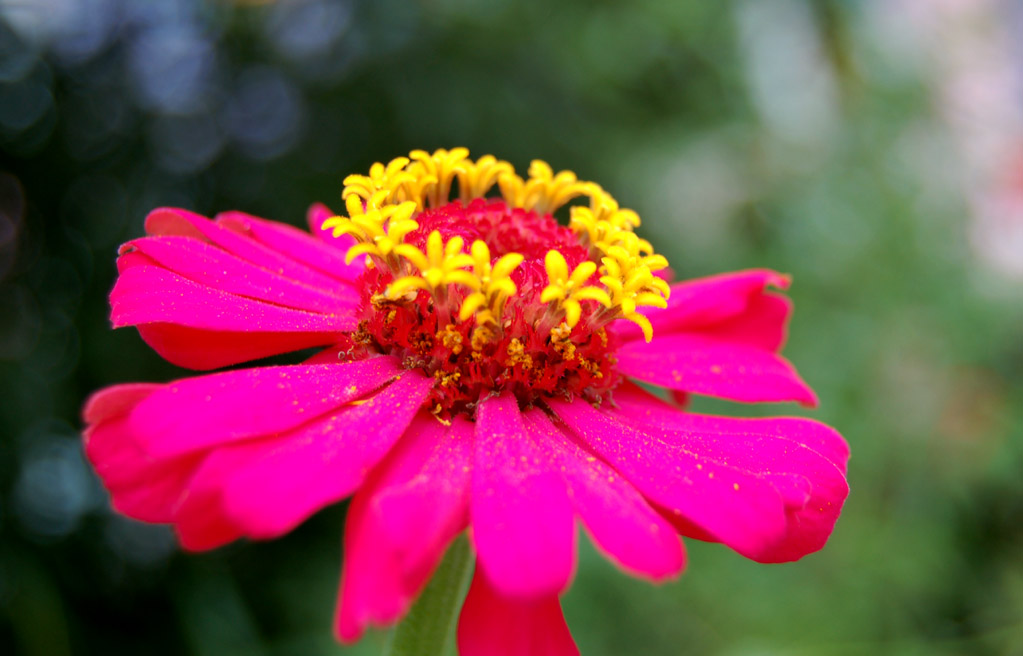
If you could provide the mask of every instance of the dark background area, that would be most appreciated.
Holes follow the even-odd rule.
[[[961,17],[952,3],[775,0],[528,3],[508,0],[300,0],[258,3],[108,0],[0,1],[0,652],[39,656],[71,654],[377,654],[383,633],[345,650],[332,642],[330,624],[340,566],[344,505],[320,513],[291,535],[271,543],[239,543],[207,554],[183,554],[167,529],[117,517],[81,454],[79,411],[88,393],[116,382],[169,380],[187,375],[150,352],[133,330],[110,331],[107,313],[117,245],[142,233],[142,219],[154,206],[176,205],[209,215],[233,208],[298,225],[315,200],[340,207],[341,178],[417,148],[464,146],[510,160],[521,173],[535,157],[599,182],[645,219],[640,232],[666,254],[680,279],[763,265],[793,274],[796,309],[787,354],[822,398],[814,417],[837,427],[852,445],[851,496],[828,548],[795,564],[762,567],[718,546],[687,541],[690,567],[678,582],[657,587],[629,578],[604,561],[584,538],[575,584],[562,601],[573,633],[584,654],[1007,654],[1023,652],[1023,129],[1018,12],[1011,3],[978,2]],[[731,414],[804,414],[795,407],[750,407],[699,400],[696,409]]]

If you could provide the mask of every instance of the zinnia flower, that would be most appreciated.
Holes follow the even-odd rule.
[[[576,653],[557,600],[574,575],[577,519],[607,558],[634,575],[661,582],[680,573],[685,561],[680,535],[721,543],[760,563],[796,560],[826,544],[846,496],[847,445],[833,429],[805,418],[741,419],[690,414],[681,408],[688,393],[747,402],[816,402],[814,394],[779,354],[792,304],[769,287],[785,289],[789,279],[768,270],[752,270],[668,285],[667,261],[633,231],[640,219],[597,185],[534,160],[525,180],[506,162],[487,156],[473,162],[464,148],[410,154],[345,180],[346,218],[315,205],[308,214],[313,234],[234,211],[211,220],[180,209],[157,209],[146,218],[146,236],[120,248],[119,277],[110,297],[114,326],[136,326],[145,342],[175,365],[206,371],[310,347],[324,347],[303,364],[237,369],[160,384],[124,384],[99,391],[85,405],[86,449],[117,510],[138,520],[172,524],[186,550],[210,549],[242,537],[265,539],[285,534],[317,510],[354,494],[347,518],[337,632],[344,641],[356,640],[368,625],[390,625],[404,615],[455,537],[467,529],[478,564],[460,619],[458,642],[463,654]],[[670,390],[663,400],[632,380]],[[551,215],[567,205],[569,222],[561,226]]]

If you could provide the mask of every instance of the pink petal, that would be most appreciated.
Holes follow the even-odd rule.
[[[189,552],[201,552],[219,548],[244,537],[242,531],[230,523],[228,519],[218,513],[207,512],[196,517],[192,523],[180,523],[174,526],[174,532],[182,548]]]
[[[145,220],[146,232],[150,235],[176,235],[202,238],[230,253],[257,266],[282,276],[322,289],[334,289],[340,285],[338,280],[270,248],[256,240],[227,228],[197,214],[176,208],[159,208],[151,212]]]
[[[137,519],[174,524],[184,547],[195,550],[213,548],[244,535],[264,538],[286,531],[320,507],[350,494],[401,434],[431,388],[433,380],[411,371],[371,399],[322,418],[325,412],[377,388],[400,372],[395,361],[384,357],[356,363],[269,368],[225,373],[166,385],[125,385],[97,393],[86,405],[86,452],[109,490],[117,509]],[[216,435],[222,427],[226,436]]]
[[[364,270],[361,258],[347,265],[344,260],[346,251],[329,244],[306,232],[285,224],[262,219],[240,212],[228,212],[217,215],[216,222],[235,231],[249,236],[264,245],[333,278],[349,282],[354,281]],[[349,244],[353,243],[348,236]]]
[[[326,314],[302,311],[242,297],[194,282],[158,266],[129,266],[120,274],[110,297],[112,308],[111,318],[115,327],[161,322],[170,323],[197,329],[241,332],[282,333],[308,332],[337,333],[353,329],[357,322],[350,312],[350,307],[339,307],[336,312]]]
[[[155,457],[169,457],[231,442],[286,431],[372,391],[397,375],[400,370],[396,358],[378,357],[369,360],[340,364],[281,366],[232,371],[177,381],[158,390],[139,404],[131,414],[132,429],[144,450]]]
[[[346,642],[357,640],[368,625],[386,626],[399,619],[422,589],[450,543],[467,525],[472,449],[472,424],[456,417],[450,428],[444,428],[433,416],[422,414],[414,420],[402,439],[356,494],[349,508],[346,529],[342,580],[335,626],[339,637]]]
[[[848,493],[848,485],[842,472],[832,463],[815,451],[788,439],[770,434],[759,434],[747,427],[743,432],[679,431],[648,429],[647,431],[666,441],[671,440],[681,448],[699,450],[703,458],[751,472],[770,482],[779,493],[785,505],[787,530],[776,542],[757,552],[743,554],[761,562],[783,562],[796,560],[823,547],[831,533]]]
[[[156,461],[149,458],[140,450],[135,442],[126,418],[122,417],[98,425],[87,432],[87,456],[93,465],[110,495],[113,507],[121,513],[138,520],[152,522],[170,522],[171,511],[185,485],[199,464],[200,458],[187,457]]]
[[[83,418],[86,424],[97,424],[103,421],[125,415],[143,399],[159,388],[159,384],[136,383],[130,384],[117,385],[103,389],[91,395],[84,406],[83,413]]]
[[[622,422],[595,409],[583,401],[569,402],[551,399],[546,402],[554,411],[585,444],[629,480],[647,499],[661,507],[668,514],[684,518],[710,535],[744,555],[754,557],[776,544],[786,531],[785,506],[779,493],[771,484],[752,473],[705,458],[700,452],[665,440],[660,436]]]
[[[765,293],[752,298],[743,314],[696,331],[723,342],[744,344],[772,352],[779,351],[787,339],[787,323],[793,307],[792,301],[786,297],[775,294]]]
[[[569,493],[574,507],[599,548],[622,567],[638,575],[657,581],[676,575],[682,570],[685,560],[681,542],[672,526],[662,518],[619,473],[571,440],[552,423],[542,411],[533,410],[523,414],[527,428],[548,451],[552,464],[560,470],[568,485]]]
[[[120,248],[121,254],[142,253],[145,259],[120,257],[121,263],[156,264],[194,282],[228,293],[251,299],[264,301],[285,307],[317,313],[328,314],[353,309],[359,300],[358,294],[352,286],[336,285],[330,288],[315,287],[281,276],[252,264],[205,242],[191,237],[165,236],[141,238],[127,243]],[[321,248],[327,248],[317,242],[312,242]],[[123,273],[126,264],[118,269]]]
[[[551,595],[530,602],[506,597],[499,592],[497,586],[492,585],[478,566],[460,616],[457,635],[458,652],[462,656],[566,656],[579,654],[564,619],[557,596]]]
[[[170,511],[184,486],[199,463],[199,458],[188,457],[159,461],[154,460],[142,452],[126,418],[134,407],[161,386],[134,384],[108,388],[92,395],[83,413],[88,424],[84,432],[85,453],[110,494],[114,508],[128,516],[144,521],[159,522],[170,522]]]
[[[817,422],[793,418],[781,419],[736,419],[683,413],[664,407],[663,403],[655,400],[646,404],[653,412],[644,412],[640,399],[646,392],[634,391],[630,394],[616,394],[617,414],[628,420],[641,422],[646,432],[680,448],[698,452],[702,458],[754,473],[772,484],[779,493],[786,508],[787,529],[777,542],[756,553],[745,554],[761,562],[780,562],[796,560],[823,547],[832,531],[848,493],[845,470],[849,449],[837,432]]]
[[[349,278],[355,274],[352,266],[332,273],[319,269],[339,262],[333,249],[299,231],[251,217],[229,216],[224,219],[229,228],[187,211],[163,208],[147,216],[147,230],[155,236],[126,244],[117,263],[121,274],[111,295],[112,319],[114,326],[137,325],[145,341],[171,362],[186,367],[205,370],[299,349],[335,343],[341,332],[353,330],[357,321],[351,312],[359,300]],[[283,250],[278,252],[260,242],[259,236]]]
[[[206,371],[282,353],[286,353],[335,342],[338,338],[337,332],[265,332],[236,332],[198,329],[167,323],[152,323],[137,326],[139,334],[146,343],[169,362],[175,365],[195,370]],[[335,357],[331,362],[337,363],[339,358]]]
[[[223,484],[237,469],[237,464],[225,450],[214,450],[199,466],[172,506],[171,522],[182,546],[189,551],[203,551],[220,547],[242,537],[245,532],[225,514],[222,499]]]
[[[479,406],[475,432],[474,466],[470,507],[474,541],[480,565],[495,586],[508,596],[532,599],[558,593],[567,587],[572,575],[574,564],[575,536],[572,508],[564,482],[546,457],[538,443],[542,436],[526,431],[515,397],[508,392],[501,396],[486,399]]]
[[[792,417],[740,418],[720,417],[683,412],[661,400],[632,383],[625,383],[614,390],[614,401],[617,407],[617,414],[624,415],[631,421],[662,427],[674,427],[683,430],[733,432],[752,432],[783,436],[819,453],[845,473],[850,453],[849,446],[836,430],[813,419]]]
[[[797,401],[805,405],[816,405],[817,399],[814,393],[800,378],[794,369],[784,358],[768,351],[743,344],[731,343],[695,334],[673,334],[666,336],[656,336],[652,342],[633,341],[624,345],[617,353],[619,370],[627,376],[672,389],[747,402]]]
[[[404,432],[425,400],[434,383],[434,379],[415,371],[408,371],[395,381],[359,405],[352,405],[268,440],[252,441],[219,450],[210,458],[222,456],[235,463],[236,467],[223,482],[222,499],[226,515],[251,538],[272,538],[288,532],[320,508],[349,496],[365,479],[370,469],[382,459]]]
[[[310,205],[307,211],[306,216],[307,223],[311,234],[315,237],[319,238],[327,232],[322,230],[322,224],[328,219],[336,215],[329,207],[322,203],[317,202]]]
[[[816,405],[816,397],[799,377],[789,363],[775,353],[785,341],[787,322],[793,306],[787,298],[766,292],[767,286],[788,287],[788,278],[768,270],[751,270],[673,285],[668,308],[645,310],[654,328],[655,339],[650,345],[639,339],[635,329],[617,324],[612,328],[628,341],[619,351],[619,369],[630,376],[675,390],[750,402],[795,400],[808,405]]]
[[[369,470],[386,452],[406,427],[433,381],[413,372],[409,372],[363,404],[349,406],[280,434],[215,449],[204,461],[189,482],[174,511],[173,522],[183,545],[190,550],[211,549],[243,536],[255,538],[275,537],[290,530],[314,512],[349,495],[363,481]]]
[[[682,282],[671,286],[667,309],[649,308],[641,309],[650,319],[655,335],[704,327],[742,315],[756,298],[763,295],[768,285],[787,290],[790,280],[787,276],[765,269],[754,269],[723,274]],[[642,339],[642,334],[636,325],[630,322],[620,321],[613,324],[613,330],[626,340]]]
[[[145,220],[145,232],[150,235],[175,235],[193,237],[199,239],[205,239],[203,231],[199,229],[199,225],[210,220],[206,217],[181,208],[165,207],[155,209],[148,214]]]
[[[322,230],[322,224],[327,220],[337,214],[321,203],[312,204],[307,213],[307,221],[312,235],[319,240],[333,248],[340,250],[342,254],[346,254],[348,250],[355,242],[350,235],[333,236],[332,230]],[[361,264],[354,262],[350,266],[361,268]]]

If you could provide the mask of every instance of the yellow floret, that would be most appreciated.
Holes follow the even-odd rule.
[[[459,147],[448,151],[444,149],[438,149],[432,155],[423,150],[416,150],[409,153],[413,162],[408,169],[418,177],[423,176],[432,178],[433,182],[428,191],[421,191],[429,207],[435,208],[447,203],[450,196],[451,184],[456,175],[466,169],[464,165],[469,153],[468,149]]]
[[[466,203],[474,199],[484,197],[487,193],[497,182],[502,175],[514,175],[514,168],[506,161],[497,160],[493,155],[484,155],[474,163],[470,160],[463,160],[461,169],[457,174],[460,191],[459,198]]]
[[[505,303],[517,290],[515,283],[510,278],[511,273],[520,265],[524,258],[520,253],[507,253],[492,265],[489,248],[485,242],[476,239],[471,248],[471,255],[473,262],[473,274],[476,280],[475,286],[469,285],[474,291],[464,299],[459,312],[459,319],[464,321],[475,315],[478,323],[498,323]]]
[[[322,230],[331,229],[334,238],[345,234],[353,236],[357,243],[349,249],[346,255],[346,262],[350,262],[359,255],[377,256],[390,264],[396,263],[392,256],[397,246],[403,244],[405,236],[418,228],[418,223],[410,218],[416,210],[415,203],[407,202],[397,205],[389,205],[379,209],[373,209],[350,218],[338,216],[327,219],[322,225]]]
[[[474,162],[465,148],[429,152],[417,150],[384,164],[374,163],[368,174],[345,177],[343,197],[350,217],[333,217],[322,224],[336,236],[351,235],[357,243],[347,252],[347,261],[364,254],[369,262],[388,266],[395,277],[387,292],[393,299],[423,288],[442,300],[449,285],[461,285],[469,291],[459,307],[458,320],[465,321],[475,316],[478,325],[498,326],[505,303],[518,291],[510,276],[523,260],[521,254],[508,253],[493,264],[488,246],[480,240],[473,243],[470,254],[463,252],[464,240],[455,236],[446,243],[436,230],[428,238],[425,252],[403,240],[419,226],[414,216],[426,209],[448,204],[456,178],[459,198],[465,203],[485,196],[496,184],[508,206],[550,214],[577,198],[588,197],[589,205],[577,205],[570,208],[569,227],[590,250],[590,259],[569,272],[564,256],[552,249],[544,260],[549,283],[541,292],[540,301],[549,304],[570,329],[581,320],[583,301],[591,300],[605,307],[597,321],[624,318],[639,324],[648,342],[652,335],[650,323],[637,309],[642,306],[664,307],[670,290],[666,282],[653,273],[668,266],[667,260],[654,252],[650,243],[634,234],[641,221],[635,211],[621,208],[616,200],[596,183],[580,181],[572,171],[555,172],[545,161],[533,160],[526,179],[518,176],[510,164],[487,154]],[[601,285],[586,284],[597,274]]]
[[[652,328],[648,319],[635,311],[640,306],[666,307],[670,289],[666,281],[655,276],[650,268],[643,264],[635,264],[627,252],[615,246],[607,257],[602,258],[603,274],[600,279],[610,293],[611,303],[618,315],[640,326],[648,343],[652,338]]]
[[[540,160],[532,160],[529,170],[529,178],[524,180],[513,173],[502,174],[497,180],[504,198],[509,205],[541,213],[552,213],[574,198],[585,195],[591,190],[592,183],[579,181],[572,171],[561,171],[555,175],[549,164]]]
[[[540,301],[544,303],[553,303],[565,312],[565,321],[569,327],[574,327],[580,319],[582,310],[581,301],[588,300],[596,301],[607,307],[611,307],[611,300],[606,292],[598,287],[585,285],[597,270],[596,264],[590,261],[581,262],[569,275],[567,263],[562,254],[555,250],[549,250],[545,257],[545,266],[549,283],[541,292]]]
[[[405,276],[392,282],[388,289],[388,295],[398,297],[414,289],[423,289],[434,292],[440,288],[457,283],[472,287],[477,281],[471,272],[463,269],[474,262],[472,257],[463,252],[464,241],[460,236],[453,237],[445,243],[440,232],[435,230],[428,236],[426,254],[415,246],[407,243],[399,244],[395,249],[395,253],[409,261],[422,275]]]

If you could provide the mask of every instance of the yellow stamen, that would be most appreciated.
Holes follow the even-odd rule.
[[[447,203],[449,199],[452,180],[459,172],[464,171],[463,163],[467,159],[469,152],[467,148],[455,148],[450,151],[439,149],[431,155],[425,151],[417,150],[410,152],[410,158],[415,161],[410,168],[411,172],[417,176],[428,176],[435,181],[425,196],[430,208],[435,208]]]
[[[477,283],[470,286],[474,291],[463,300],[458,319],[464,321],[476,314],[477,323],[498,323],[506,300],[517,292],[517,287],[510,278],[511,273],[520,265],[524,258],[520,253],[510,253],[501,257],[495,264],[491,265],[491,256],[489,248],[485,242],[476,239],[471,248],[471,255],[473,262],[473,274]]]
[[[418,223],[410,218],[416,209],[415,203],[407,202],[396,205],[391,205],[369,211],[349,218],[337,216],[327,219],[322,225],[322,229],[331,229],[334,238],[346,234],[353,236],[358,243],[350,248],[346,255],[346,262],[350,262],[360,254],[375,256],[388,261],[398,246],[402,245],[406,235],[418,228]]]
[[[540,160],[532,160],[529,170],[529,177],[526,181],[512,173],[501,175],[498,179],[498,184],[507,203],[513,206],[544,213],[552,213],[569,201],[592,191],[593,183],[579,182],[572,171],[562,171],[555,175],[548,164]]]
[[[496,184],[502,175],[514,175],[514,169],[509,162],[498,160],[492,155],[485,155],[474,163],[469,160],[462,161],[462,168],[458,173],[460,192],[460,199],[465,202],[484,197],[489,190]]]
[[[395,246],[394,252],[407,260],[419,270],[421,276],[411,275],[400,278],[392,282],[388,289],[388,295],[394,298],[402,296],[415,289],[422,289],[433,292],[442,287],[454,284],[471,286],[477,283],[477,278],[462,268],[474,262],[470,256],[462,252],[464,242],[462,238],[457,236],[453,237],[445,244],[439,231],[435,230],[428,236],[426,254],[414,245],[405,243]]]
[[[545,267],[548,277],[549,283],[541,292],[540,301],[544,303],[557,302],[557,306],[564,310],[567,325],[574,328],[581,316],[581,300],[595,300],[607,307],[611,307],[611,300],[605,291],[597,287],[585,284],[597,270],[596,264],[590,261],[585,261],[579,264],[569,276],[567,263],[561,253],[555,250],[549,250],[545,257]]]
[[[457,178],[459,198],[464,202],[483,197],[496,185],[508,206],[550,214],[576,198],[587,197],[590,203],[571,207],[569,227],[590,250],[591,260],[582,263],[570,272],[562,254],[551,250],[545,259],[548,282],[539,299],[563,317],[569,330],[580,322],[584,301],[593,301],[603,306],[597,323],[621,317],[639,324],[648,342],[653,336],[649,321],[636,310],[642,306],[664,307],[670,290],[666,282],[653,273],[668,266],[667,260],[633,232],[641,220],[634,211],[621,208],[615,199],[597,184],[578,180],[573,171],[556,172],[540,159],[531,162],[526,180],[517,175],[510,163],[487,155],[473,162],[465,148],[429,152],[418,150],[385,163],[374,163],[368,174],[345,177],[343,195],[349,217],[333,217],[322,224],[336,236],[348,233],[357,241],[347,254],[348,262],[363,254],[371,264],[388,266],[395,278],[386,292],[390,299],[404,298],[420,288],[445,299],[448,285],[461,285],[469,291],[458,309],[459,322],[475,317],[478,326],[491,326],[473,337],[474,342],[500,331],[501,314],[508,300],[518,291],[510,276],[524,258],[518,253],[508,253],[492,264],[488,246],[481,241],[473,242],[470,255],[463,252],[464,241],[456,236],[446,243],[436,230],[427,239],[426,252],[403,240],[419,226],[414,216],[423,210],[448,203]],[[601,285],[587,284],[597,274]]]
[[[604,274],[600,279],[610,293],[611,303],[621,317],[636,323],[643,331],[645,339],[649,342],[652,338],[652,327],[646,317],[636,312],[637,306],[653,306],[663,308],[667,306],[666,300],[670,290],[668,285],[663,279],[656,277],[647,265],[634,263],[633,258],[624,248],[612,247],[608,255],[601,260]]]

